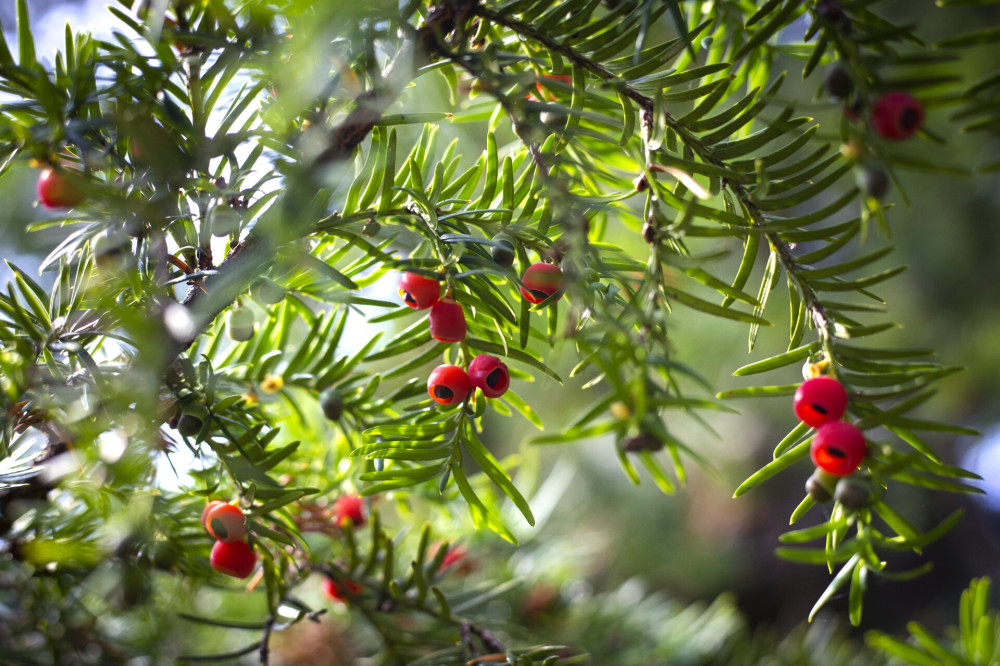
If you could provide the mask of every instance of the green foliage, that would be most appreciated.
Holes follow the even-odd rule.
[[[938,639],[917,622],[907,624],[912,640],[905,642],[877,631],[868,632],[867,643],[872,647],[893,658],[893,662],[924,665],[939,664],[953,664],[957,666],[975,666],[995,663],[1000,656],[1000,628],[997,610],[989,608],[990,594],[990,578],[972,580],[969,588],[962,593],[959,611],[959,625],[957,629],[949,628],[949,639]]]
[[[349,605],[376,633],[384,663],[478,663],[493,655],[511,664],[573,664],[585,658],[551,646],[509,648],[487,628],[495,618],[465,615],[508,591],[501,585],[454,592],[438,585],[445,548],[431,556],[429,528],[403,557],[407,523],[461,506],[473,523],[515,543],[536,520],[531,501],[539,464],[532,450],[501,453],[489,425],[515,416],[540,429],[535,445],[613,436],[624,474],[639,484],[637,461],[665,494],[686,484],[692,462],[711,470],[687,424],[713,435],[712,415],[730,410],[724,399],[792,395],[799,365],[836,376],[850,391],[849,417],[869,438],[862,476],[875,490],[867,507],[835,505],[826,521],[783,534],[779,557],[838,570],[816,608],[847,587],[855,625],[870,576],[902,577],[922,572],[887,572],[884,552],[921,550],[953,525],[958,515],[925,532],[907,508],[892,508],[881,492],[900,484],[952,492],[978,492],[975,475],[942,462],[925,433],[969,434],[969,429],[920,417],[919,409],[954,368],[935,363],[931,351],[868,341],[892,331],[876,289],[904,269],[884,262],[892,246],[857,249],[890,231],[887,205],[860,192],[854,178],[881,164],[899,189],[898,170],[915,169],[950,177],[974,171],[948,162],[944,123],[969,132],[996,132],[997,73],[968,81],[961,68],[967,50],[993,40],[995,29],[945,37],[931,50],[911,26],[892,25],[870,0],[840,2],[850,29],[816,3],[802,0],[683,2],[563,0],[319,3],[297,1],[118,3],[113,36],[105,42],[67,28],[65,43],[50,67],[36,52],[24,0],[18,0],[17,52],[0,42],[0,175],[27,164],[54,166],[82,188],[85,204],[40,216],[33,228],[57,239],[40,266],[45,287],[18,267],[0,297],[0,498],[5,502],[0,547],[13,554],[11,597],[41,604],[119,577],[123,596],[99,603],[80,597],[81,613],[128,613],[174,589],[198,590],[218,579],[208,565],[209,542],[195,520],[207,498],[232,498],[244,510],[260,566],[248,589],[262,588],[259,625],[188,613],[184,621],[261,632],[260,640],[187,660],[226,659],[256,651],[267,662],[270,634],[321,614],[297,595],[310,572],[362,587]],[[671,344],[676,308],[746,327],[748,348],[779,334],[784,352],[743,365],[734,375],[775,374],[773,381],[718,391]],[[457,345],[433,341],[422,314],[378,295],[400,270],[436,278],[465,309],[469,336]],[[459,405],[442,409],[427,397],[423,380],[433,360],[467,365],[478,352],[504,357],[516,388],[493,400],[476,391]],[[865,117],[882,92],[911,90],[933,114],[910,147],[881,138]],[[548,389],[577,378],[596,395],[559,430],[542,426],[558,416],[520,394],[522,383],[537,379]],[[736,489],[736,496],[794,466],[803,478],[812,429],[799,424],[777,444],[772,460]],[[852,123],[839,102],[805,98],[794,78],[819,87],[819,70],[834,61],[849,72],[862,117]],[[332,523],[331,500],[357,490],[398,520],[390,529],[373,513],[368,537]],[[121,663],[150,645],[117,646],[112,633],[65,610],[59,620],[72,630],[52,653],[78,650],[71,637],[93,635],[107,658]],[[521,272],[537,260],[560,265],[564,287],[537,305],[521,297]],[[514,240],[516,270],[491,258],[501,231]],[[339,419],[324,419],[318,396],[333,388],[344,400]],[[722,634],[730,611],[712,608],[702,630]],[[202,423],[181,435],[177,420],[194,409]],[[770,333],[788,299],[788,334]],[[191,466],[165,482],[162,470],[177,461]],[[792,524],[810,514],[809,496],[792,512]],[[574,359],[568,373],[557,362],[563,351]]]

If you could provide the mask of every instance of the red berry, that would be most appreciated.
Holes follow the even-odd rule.
[[[404,303],[413,309],[420,310],[428,308],[435,304],[439,300],[441,286],[439,281],[414,273],[408,272],[403,274],[399,284],[399,294]]]
[[[831,421],[838,421],[843,415],[846,409],[848,399],[847,394],[842,384],[834,378],[826,376],[818,376],[810,379],[802,383],[796,391],[793,401],[794,412],[800,420],[812,427],[816,427]]]
[[[502,396],[509,389],[510,378],[507,366],[497,357],[487,354],[480,354],[473,359],[468,368],[468,377],[472,386],[481,389],[486,397],[493,398]]]
[[[201,514],[201,523],[207,532],[208,528],[207,518],[210,511],[227,503],[220,500],[216,500],[208,503],[204,508]]]
[[[84,201],[86,197],[82,190],[63,172],[50,168],[46,168],[41,172],[37,185],[37,195],[43,205],[48,208],[66,208],[78,205]]]
[[[219,541],[229,543],[236,542],[242,540],[246,533],[246,519],[241,509],[233,504],[223,503],[205,512],[205,527],[209,534]]]
[[[460,563],[467,556],[467,550],[463,545],[459,544],[450,548],[446,553],[442,561],[439,571],[443,571],[456,564]]]
[[[361,585],[354,581],[344,581],[342,590],[335,581],[328,577],[323,580],[323,591],[330,599],[346,603],[349,599],[360,595],[363,589]]]
[[[839,421],[825,423],[819,427],[811,443],[810,452],[813,463],[819,468],[834,476],[845,476],[856,470],[861,463],[866,453],[866,443],[863,433],[851,423]]]
[[[241,579],[249,576],[254,569],[257,557],[252,548],[246,543],[242,541],[230,542],[217,541],[212,549],[210,559],[211,567],[218,572]]]
[[[464,312],[461,305],[449,298],[444,298],[434,304],[429,315],[430,331],[433,338],[441,342],[459,342],[465,339],[467,330]]]
[[[572,75],[543,75],[543,78],[553,81],[558,81],[567,85],[572,85]],[[547,92],[548,84],[538,80],[536,83],[536,88],[541,95],[546,96],[553,97],[553,94]]]
[[[564,280],[561,269],[553,264],[541,263],[535,263],[526,270],[521,279],[523,285],[521,289],[522,296],[531,303],[540,303],[558,291],[563,285]]]
[[[872,125],[876,132],[886,139],[893,140],[902,140],[913,136],[923,123],[925,112],[920,103],[910,95],[904,92],[895,91],[883,95],[875,104],[872,110],[871,119]]]
[[[453,405],[464,401],[468,395],[471,387],[468,375],[461,367],[454,365],[441,365],[433,370],[428,379],[428,392],[432,399],[443,405]]]
[[[364,504],[362,498],[356,494],[340,496],[334,503],[333,507],[335,514],[336,525],[343,527],[349,524],[355,527],[360,527],[364,525],[366,521],[364,510]]]

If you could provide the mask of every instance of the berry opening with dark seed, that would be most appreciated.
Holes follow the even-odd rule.
[[[470,378],[464,369],[456,365],[441,365],[434,369],[428,378],[427,388],[429,396],[437,403],[448,406],[464,402],[471,389]]]
[[[501,396],[508,390],[510,383],[510,377],[508,368],[498,357],[488,354],[480,354],[473,359],[468,368],[468,374],[471,385],[476,388],[480,389],[487,398],[496,398]]]
[[[896,141],[907,139],[913,136],[923,123],[925,114],[923,107],[917,99],[907,93],[900,91],[894,91],[885,94],[876,102],[872,109],[871,118],[872,129],[885,139]]]
[[[540,303],[559,291],[563,287],[564,277],[560,268],[552,264],[542,263],[535,263],[528,268],[522,276],[521,281],[523,285],[521,292],[525,299],[534,304]]]
[[[810,455],[815,466],[834,476],[845,476],[855,471],[864,459],[867,445],[863,433],[852,424],[840,420],[823,424],[818,428],[810,446]]]
[[[804,382],[797,388],[793,401],[793,408],[796,415],[800,420],[812,427],[817,427],[825,423],[838,420],[842,417],[846,410],[848,399],[846,391],[841,383],[832,377],[826,376],[812,378]]]
[[[398,287],[399,294],[403,302],[409,307],[419,310],[429,308],[438,302],[441,289],[441,285],[439,281],[411,272],[405,272],[401,278]]]

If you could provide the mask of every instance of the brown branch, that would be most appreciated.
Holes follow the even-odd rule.
[[[263,631],[258,655],[260,666],[268,666],[270,653],[269,642],[275,623],[275,619],[273,615],[266,620]]]

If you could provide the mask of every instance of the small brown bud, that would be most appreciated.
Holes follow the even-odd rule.
[[[663,442],[653,435],[646,432],[640,432],[639,434],[627,437],[621,443],[621,447],[627,452],[637,453],[643,451],[657,451],[663,448]]]
[[[656,238],[657,232],[654,226],[647,220],[642,227],[642,234],[643,238],[647,243],[651,244],[655,242]]]

